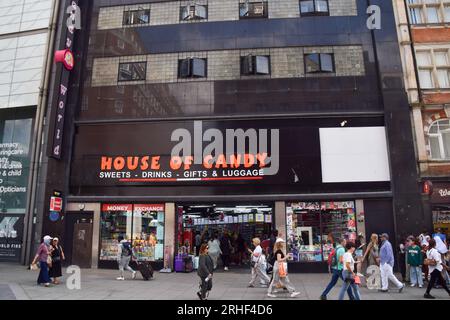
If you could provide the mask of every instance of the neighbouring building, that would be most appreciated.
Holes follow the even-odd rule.
[[[232,0],[162,1],[142,0],[67,1],[61,6],[56,48],[73,50],[75,66],[59,64],[53,67],[52,98],[48,104],[49,121],[45,125],[47,154],[39,185],[41,192],[37,226],[42,233],[62,237],[69,263],[87,267],[115,267],[118,237],[131,239],[137,259],[153,261],[157,267],[179,267],[174,261],[179,252],[195,253],[195,235],[229,232],[238,251],[255,236],[265,238],[276,228],[287,241],[288,250],[292,255],[290,271],[324,271],[333,238],[342,237],[355,241],[359,234],[368,239],[372,233],[389,232],[394,243],[404,232],[418,233],[427,219],[423,211],[416,165],[408,99],[405,91],[393,7],[390,1],[334,0],[278,0],[256,1]],[[67,8],[72,2],[80,7],[81,28],[70,35],[65,25]],[[381,29],[368,29],[368,4],[379,6],[382,12]]]
[[[424,189],[423,204],[427,217],[432,216],[434,229],[441,228],[450,237],[450,55],[450,33],[448,27],[450,20],[450,1],[436,0],[432,1],[418,0],[399,0],[394,2],[396,11],[399,40],[403,63],[405,85],[410,103],[412,123],[413,123],[417,157],[420,174],[419,178]]]
[[[32,178],[35,169],[36,147],[40,108],[41,103],[45,103],[45,95],[47,56],[51,32],[50,28],[54,5],[54,0],[9,0],[0,2],[0,207],[0,261],[20,262],[25,254],[25,245],[31,241],[28,235],[32,230],[33,215],[29,214],[31,199],[33,193]]]

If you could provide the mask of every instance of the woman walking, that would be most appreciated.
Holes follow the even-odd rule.
[[[40,272],[37,281],[38,285],[44,284],[46,288],[50,286],[50,280],[48,272],[49,264],[50,260],[51,248],[51,242],[52,238],[48,235],[43,238],[43,241],[39,247],[36,255],[31,265],[35,265],[39,261],[40,268]]]
[[[218,258],[222,253],[220,246],[220,242],[217,238],[217,234],[213,234],[211,238],[208,242],[209,252],[209,256],[212,258],[213,262],[214,269],[218,268],[217,267]]]
[[[349,242],[346,245],[347,252],[343,255],[343,265],[344,263],[343,276],[344,282],[342,286],[341,290],[339,294],[339,300],[343,300],[345,294],[349,287],[351,287],[353,295],[356,300],[360,300],[360,296],[358,287],[358,283],[356,285],[354,268],[355,262],[353,258],[353,254],[356,248],[354,243]]]
[[[266,272],[266,266],[265,259],[262,248],[260,245],[260,238],[255,238],[251,241],[255,247],[254,251],[248,250],[251,254],[251,271],[252,277],[248,287],[255,287],[255,282],[258,277],[263,280],[265,287],[270,283],[270,279]]]
[[[212,287],[212,280],[214,269],[213,262],[212,258],[208,255],[208,249],[209,249],[207,244],[202,244],[200,248],[199,262],[199,266],[197,272],[197,273],[200,278],[200,291],[196,294],[202,300],[206,300],[206,296],[207,292],[211,291]]]
[[[362,262],[367,258],[367,265],[368,267],[372,265],[379,265],[379,242],[378,235],[376,234],[371,234],[371,239],[367,247],[363,257]]]
[[[64,252],[63,252],[62,248],[59,244],[59,238],[55,237],[52,242],[52,252],[51,254],[52,262],[51,266],[49,270],[49,277],[53,279],[52,283],[55,284],[59,284],[58,278],[63,276],[62,275],[62,261],[65,260]]]
[[[431,299],[435,299],[435,297],[430,294],[431,290],[438,281],[443,288],[444,288],[446,292],[450,295],[450,291],[445,282],[442,276],[442,271],[444,267],[441,255],[436,248],[436,239],[430,239],[429,242],[426,261],[424,263],[428,265],[430,275],[430,279],[425,295],[424,293],[424,298]]]
[[[274,255],[276,259],[274,264],[273,271],[273,277],[268,289],[267,297],[275,298],[274,291],[274,287],[279,284],[284,287],[291,293],[291,297],[297,297],[300,293],[295,288],[290,281],[287,274],[287,266],[285,250],[284,246],[285,242],[279,238],[276,242],[274,246]]]

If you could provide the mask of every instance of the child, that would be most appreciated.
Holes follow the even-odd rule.
[[[410,266],[410,275],[411,287],[415,287],[417,285],[421,288],[423,287],[422,268],[421,269],[422,259],[422,252],[420,247],[418,246],[416,241],[409,239],[408,241],[407,258],[407,262]]]

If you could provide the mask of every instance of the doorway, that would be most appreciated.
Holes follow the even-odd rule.
[[[92,261],[93,221],[94,212],[68,212],[66,215],[66,233],[65,245],[66,261],[67,265],[76,265],[82,268],[91,268]]]

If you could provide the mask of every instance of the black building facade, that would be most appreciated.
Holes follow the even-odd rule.
[[[137,259],[154,261],[158,266],[174,268],[175,256],[180,252],[193,253],[195,232],[229,232],[234,238],[240,233],[248,243],[253,236],[265,237],[276,227],[287,240],[293,271],[324,270],[332,237],[344,237],[355,241],[359,233],[368,239],[372,233],[388,232],[395,239],[406,233],[418,233],[431,219],[422,210],[407,98],[402,83],[401,65],[392,4],[387,1],[338,0],[320,1],[171,1],[80,1],[82,29],[76,31],[73,46],[76,67],[70,72],[60,160],[54,157],[54,136],[62,65],[54,66],[54,98],[48,106],[48,160],[43,167],[36,235],[52,234],[63,238],[70,262],[84,266],[107,267],[113,265],[118,235],[131,238]],[[381,29],[367,29],[368,5],[378,5],[382,13]],[[49,210],[50,200],[56,191],[63,194],[63,211],[57,215]],[[239,133],[244,134],[242,151],[225,152],[227,142],[239,142]],[[66,45],[65,10],[61,10],[60,50]]]

